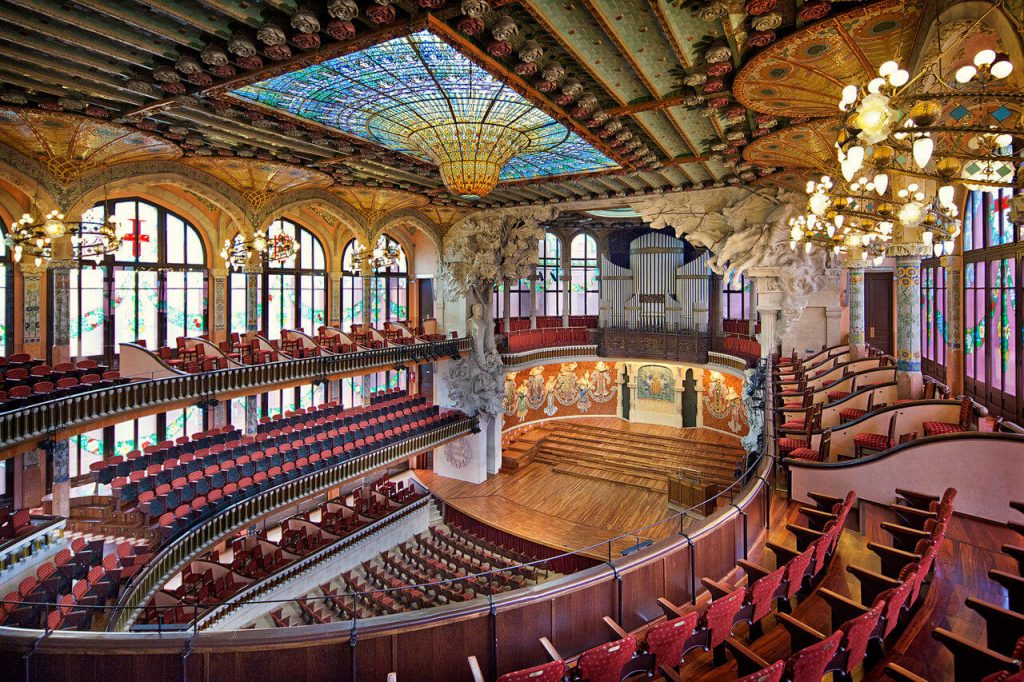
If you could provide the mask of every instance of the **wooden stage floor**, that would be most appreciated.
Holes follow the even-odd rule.
[[[537,543],[564,551],[592,547],[579,554],[607,561],[609,540],[629,531],[655,523],[669,517],[666,492],[641,488],[634,484],[615,482],[613,474],[604,479],[574,475],[560,471],[552,464],[534,461],[512,472],[502,471],[481,484],[472,484],[439,476],[428,470],[416,470],[416,475],[434,494],[452,507],[484,523]],[[735,445],[737,458],[741,453],[737,439],[708,429],[683,429],[660,426],[632,424],[616,418],[592,418],[566,421],[620,431],[643,440],[645,436],[670,437],[726,445]],[[665,523],[647,530],[640,539],[660,539],[678,530],[677,523]],[[638,542],[638,538],[624,538],[612,542],[613,556]],[[693,466],[693,459],[683,450],[677,453],[679,468]],[[561,422],[552,422],[546,428],[556,429]]]

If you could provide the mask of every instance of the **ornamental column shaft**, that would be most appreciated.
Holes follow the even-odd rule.
[[[848,342],[850,350],[851,359],[866,357],[864,313],[864,296],[865,272],[863,268],[850,268],[847,292],[847,299],[849,310],[849,331]]]
[[[77,262],[67,259],[54,259],[49,262],[49,269],[53,271],[53,304],[52,337],[50,342],[51,352],[50,359],[52,365],[70,361],[70,270],[77,266]]]
[[[511,313],[510,309],[511,305],[511,287],[513,280],[505,278],[502,292],[503,314],[503,330],[506,335],[510,333],[511,329]]]
[[[562,292],[562,327],[565,328],[569,327],[571,292],[571,255],[569,247],[561,249],[561,270]]]
[[[962,341],[963,337],[962,316],[962,276],[963,270],[962,255],[951,255],[943,258],[941,262],[945,270],[946,299],[945,318],[939,321],[939,330],[943,335],[946,352],[946,383],[950,388],[953,395],[963,394],[963,358]]]
[[[67,518],[70,514],[70,487],[69,464],[69,443],[67,438],[59,438],[52,442],[52,447],[49,455],[52,474],[51,499],[51,511],[53,515]]]
[[[539,284],[540,280],[538,275],[536,273],[530,277],[531,304],[530,323],[530,329],[537,329],[537,312],[539,305]]]
[[[922,256],[916,249],[901,249],[906,255],[897,255],[895,268],[897,317],[896,372],[898,395],[900,399],[918,399],[922,394],[923,382],[921,370],[921,357],[920,280],[920,267]]]
[[[43,276],[46,271],[46,264],[44,263],[38,267],[22,264],[21,269],[23,288],[23,304],[22,319],[23,323],[22,350],[37,358],[44,357],[45,350],[42,342]],[[69,328],[69,323],[66,316],[64,324]]]
[[[372,325],[372,300],[373,294],[372,290],[373,278],[374,273],[368,262],[364,260],[360,265],[360,271],[362,290],[362,306],[361,304],[362,316],[361,323],[363,327],[369,329]]]
[[[749,304],[748,318],[749,316],[748,335],[755,338],[757,325],[757,308],[756,304],[757,296],[757,281],[753,278],[748,278],[749,294],[748,300]]]
[[[262,274],[262,266],[258,264],[247,263],[242,268],[245,280],[245,336],[249,342],[257,332],[260,324],[259,280]],[[245,395],[245,432],[249,435],[256,435],[259,418],[259,395]]]
[[[776,351],[776,326],[778,315],[782,308],[782,297],[781,284],[777,278],[771,277],[766,277],[758,279],[757,290],[757,309],[760,315],[761,329],[758,339],[760,343],[761,357],[768,358]]]

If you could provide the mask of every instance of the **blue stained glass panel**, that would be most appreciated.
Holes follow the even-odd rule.
[[[514,127],[528,136],[530,144],[503,167],[499,179],[507,181],[581,173],[617,167],[615,162],[432,33],[424,31],[384,42],[354,53],[338,57],[231,91],[231,95],[306,119],[426,161],[431,159],[407,143],[405,133],[424,124],[451,121],[484,122]]]

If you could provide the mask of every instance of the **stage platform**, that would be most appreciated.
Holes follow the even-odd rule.
[[[416,470],[416,475],[438,497],[454,508],[486,524],[537,543],[563,551],[599,544],[581,554],[595,559],[608,560],[607,541],[621,534],[657,522],[668,517],[667,476],[685,468],[698,470],[710,480],[727,485],[743,452],[737,438],[706,429],[684,429],[631,423],[614,417],[555,421],[524,434],[534,444],[528,457],[519,451],[513,466],[504,466],[501,472],[478,485],[439,476],[428,470]],[[678,530],[675,524],[663,524],[644,533],[641,539],[660,539]],[[612,549],[613,557],[638,541],[634,538],[614,541]]]

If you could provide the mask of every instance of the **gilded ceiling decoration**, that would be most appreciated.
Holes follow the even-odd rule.
[[[86,117],[58,112],[51,112],[20,108],[0,109],[0,143],[40,161],[61,184],[67,184],[85,173],[98,168],[136,161],[150,161],[172,159],[181,156],[181,150],[175,145],[150,135],[119,125]]]
[[[275,195],[293,191],[328,187],[332,182],[331,178],[325,174],[317,171],[274,162],[251,159],[205,157],[194,157],[186,160],[189,165],[210,174],[238,190],[248,200],[255,210],[260,211]]]
[[[389,213],[410,208],[421,209],[427,206],[430,201],[427,197],[409,192],[404,192],[380,189],[344,187],[338,187],[331,190],[338,198],[350,205],[366,220],[367,224],[372,225]]]
[[[766,166],[784,168],[812,168],[825,169],[837,166],[834,146],[837,134],[841,126],[841,118],[835,117],[828,119],[818,119],[769,134],[754,141],[744,149],[743,155],[745,160],[751,163]]]
[[[867,82],[876,76],[878,67],[889,59],[906,64],[914,50],[924,12],[925,0],[883,0],[808,26],[758,53],[744,66],[735,79],[733,91],[738,101],[754,111],[786,117],[818,117],[835,115],[843,86],[852,82]]]

